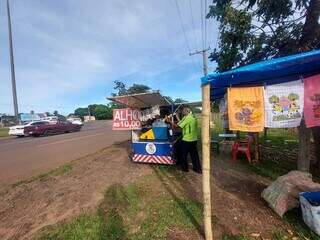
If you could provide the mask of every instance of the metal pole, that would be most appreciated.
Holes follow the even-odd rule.
[[[16,119],[17,122],[18,120],[18,113],[19,115],[18,106],[17,93],[16,89],[15,70],[14,62],[13,47],[12,35],[11,22],[10,8],[9,4],[9,0],[7,0],[7,11],[8,21],[9,39],[9,46],[10,56],[11,74],[12,89],[14,108],[14,112]]]

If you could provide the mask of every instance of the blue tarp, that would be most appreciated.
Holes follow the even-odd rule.
[[[201,79],[203,85],[210,83],[211,89],[211,100],[217,99],[222,97],[228,87],[239,86],[254,86],[275,84],[298,80],[308,76],[320,73],[320,49],[284,57],[267,60],[237,68],[223,73],[212,73]]]

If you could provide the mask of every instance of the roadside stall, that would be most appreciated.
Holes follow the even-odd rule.
[[[211,214],[210,169],[211,165],[210,148],[210,129],[209,125],[210,115],[210,102],[223,98],[227,93],[229,126],[230,130],[234,131],[251,132],[256,133],[263,132],[265,128],[294,128],[299,127],[299,156],[297,166],[300,171],[304,172],[309,170],[310,163],[308,159],[310,135],[306,134],[307,128],[311,128],[320,127],[320,49],[311,51],[274,59],[267,60],[237,68],[231,70],[226,72],[209,74],[201,79],[202,83],[202,97],[203,101],[202,122],[202,156],[203,170],[204,218],[206,233],[206,239],[212,239],[211,226]],[[276,197],[272,194],[272,199],[280,199],[279,203],[280,207],[287,206],[284,202],[280,192]],[[317,204],[319,204],[319,192],[304,194],[309,197],[311,202],[316,195],[317,198]],[[299,191],[294,191],[295,199],[299,198]],[[284,187],[277,187],[277,190],[288,189]],[[302,204],[302,211],[307,210]],[[315,143],[320,141],[314,138]],[[301,192],[300,197],[305,196]],[[308,226],[308,221],[305,221]]]
[[[114,109],[113,114],[113,130],[120,130],[131,131],[131,155],[130,157],[133,162],[144,163],[162,164],[171,165],[175,164],[174,152],[173,153],[176,136],[168,121],[169,115],[172,121],[172,116],[174,107],[167,99],[158,92],[149,92],[151,93],[146,93],[118,96],[107,98],[110,100],[125,108]]]

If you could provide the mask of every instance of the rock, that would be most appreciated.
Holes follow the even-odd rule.
[[[299,193],[301,192],[316,191],[320,191],[320,184],[314,183],[312,180],[312,176],[310,173],[298,171],[292,171],[287,174],[280,177],[264,190],[261,195],[262,197],[277,214],[281,217],[289,210],[294,208],[299,207]]]

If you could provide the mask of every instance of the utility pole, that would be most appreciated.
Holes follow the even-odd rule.
[[[15,70],[14,64],[13,45],[12,36],[11,21],[10,8],[9,4],[9,0],[7,0],[7,11],[8,21],[9,39],[9,48],[10,56],[11,74],[12,89],[14,108],[14,112],[16,119],[17,122],[18,120],[18,113],[19,115],[18,106],[17,93],[16,89]]]
[[[205,77],[208,73],[208,64],[207,51],[211,50],[210,49],[210,47],[208,48],[203,50],[199,50],[189,54],[191,56],[198,54],[202,54],[203,58],[203,71]]]
[[[210,120],[211,116],[210,97],[210,84],[202,85],[202,121],[201,131],[202,145],[202,179],[204,206],[204,220],[205,240],[213,240],[212,225],[212,220],[211,197],[211,180],[210,182],[211,174],[211,167],[210,144],[211,143],[210,136]],[[197,54],[202,54],[203,60],[203,72],[205,77],[208,73],[208,64],[207,51],[211,49],[209,48],[203,50],[194,52],[195,53],[190,53],[190,56]]]

